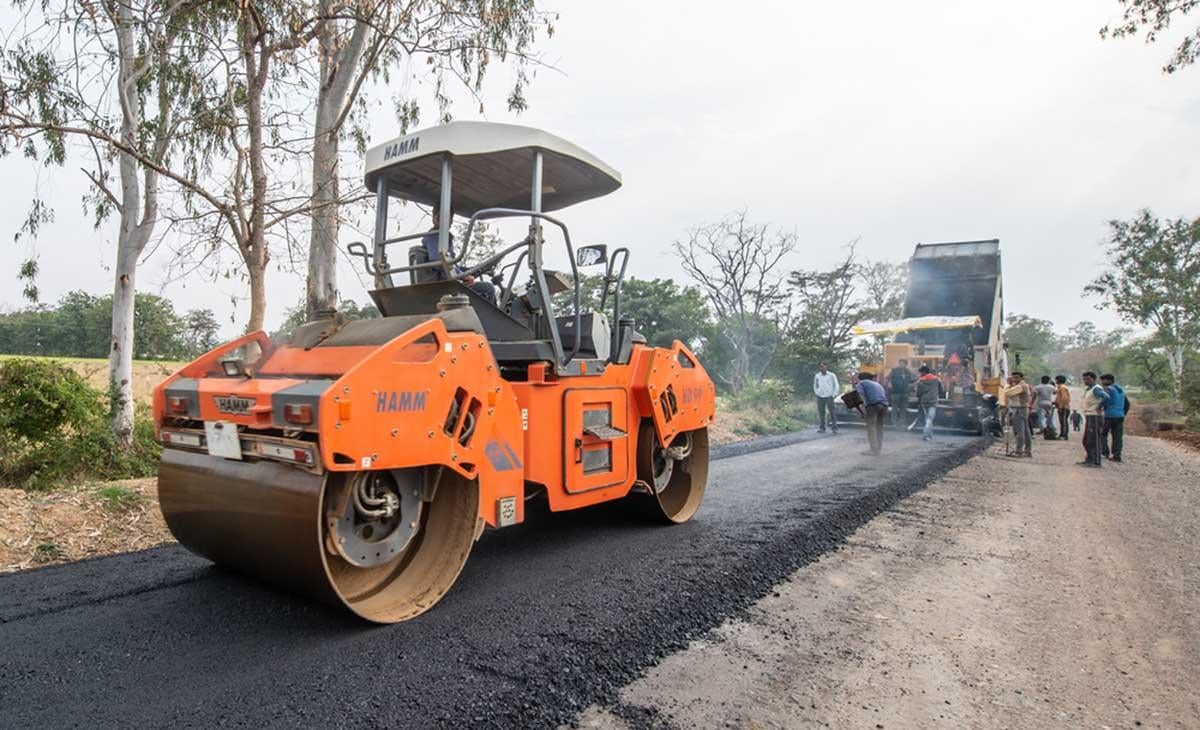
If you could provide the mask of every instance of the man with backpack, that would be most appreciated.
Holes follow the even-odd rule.
[[[1131,407],[1131,402],[1121,385],[1115,383],[1115,377],[1111,374],[1102,374],[1100,378],[1100,383],[1109,395],[1109,399],[1104,409],[1104,416],[1101,433],[1101,452],[1102,456],[1118,463],[1122,462],[1124,423],[1125,418]]]

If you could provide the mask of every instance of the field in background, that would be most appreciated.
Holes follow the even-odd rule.
[[[173,361],[133,361],[133,395],[136,403],[149,405],[151,400],[154,387],[167,376],[186,363]],[[108,391],[108,361],[100,358],[75,358],[14,355],[0,355],[0,359],[20,358],[56,361],[66,365],[85,378],[92,387],[102,391]]]

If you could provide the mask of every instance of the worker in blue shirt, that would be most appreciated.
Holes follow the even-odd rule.
[[[882,385],[876,382],[872,373],[859,372],[855,389],[863,401],[863,411],[870,448],[869,454],[878,456],[882,450],[882,438],[884,422],[889,411],[890,404],[885,390]]]
[[[1122,462],[1124,422],[1130,407],[1130,400],[1121,386],[1115,382],[1115,377],[1111,374],[1100,375],[1100,384],[1109,395],[1109,399],[1104,407],[1104,416],[1101,428],[1101,455],[1115,462]]]
[[[432,213],[432,228],[429,233],[422,237],[421,242],[428,256],[430,262],[440,261],[442,258],[438,249],[438,244],[440,224],[440,216],[438,211],[435,207]],[[492,304],[496,304],[496,294],[494,285],[477,277],[468,275],[460,280],[463,284],[474,291]],[[432,271],[436,280],[444,280],[448,278],[443,268],[433,266]],[[447,240],[447,252],[450,258],[455,258],[454,240],[452,233]],[[455,265],[454,269],[456,274],[461,273],[462,268]]]

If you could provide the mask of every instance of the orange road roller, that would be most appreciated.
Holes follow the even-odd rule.
[[[709,454],[708,429],[715,412],[715,386],[694,354],[677,339],[670,348],[651,347],[620,308],[628,248],[573,247],[568,228],[549,212],[612,192],[622,183],[618,172],[584,150],[559,137],[532,128],[490,123],[454,122],[406,135],[367,152],[365,181],[376,200],[374,242],[349,246],[374,281],[373,299],[383,317],[348,322],[332,311],[274,340],[259,330],[225,344],[181,368],[155,389],[153,409],[163,452],[158,481],[161,509],[172,534],[192,552],[298,592],[346,607],[362,618],[383,624],[410,619],[430,608],[451,588],[483,530],[522,523],[527,500],[543,497],[554,512],[621,499],[644,500],[668,523],[682,523],[696,513],[706,489]],[[526,237],[482,257],[471,257],[470,245],[478,222],[503,218],[529,220]],[[436,225],[429,231],[401,235],[389,230],[388,204],[396,198],[431,207]],[[602,273],[599,303],[583,309],[579,269],[596,266]],[[450,233],[456,214],[467,226],[461,242]],[[562,271],[544,267],[547,251],[565,261]],[[544,232],[562,249],[549,251]]]

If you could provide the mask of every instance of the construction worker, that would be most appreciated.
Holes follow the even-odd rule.
[[[924,416],[923,440],[932,440],[934,423],[938,401],[944,395],[944,388],[939,378],[934,374],[928,366],[922,365],[919,369],[919,375],[916,386],[916,392],[919,408]]]
[[[883,426],[889,407],[889,402],[884,387],[874,380],[874,374],[867,372],[858,372],[855,390],[862,399],[863,403],[862,407],[870,448],[868,454],[878,456],[882,450]]]
[[[1095,468],[1101,467],[1101,436],[1105,409],[1111,397],[1097,381],[1096,374],[1090,370],[1081,374],[1082,380],[1085,388],[1082,409],[1085,422],[1083,437],[1083,443],[1085,450],[1085,461],[1079,462],[1080,466]]]
[[[1060,374],[1055,377],[1056,389],[1054,404],[1057,411],[1059,426],[1059,440],[1068,440],[1071,414],[1071,396],[1070,391],[1066,384],[1066,377]]]
[[[429,233],[422,237],[421,241],[430,262],[442,260],[442,258],[438,249],[438,243],[440,227],[440,213],[435,207],[432,213],[432,227]],[[492,304],[496,304],[496,293],[494,284],[469,275],[462,278],[461,282]],[[448,278],[443,268],[433,267],[432,271],[436,280],[445,280]],[[451,234],[448,240],[447,252],[451,258],[455,256],[453,235]],[[456,273],[463,271],[461,267],[455,266]]]
[[[827,364],[823,362],[819,364],[819,371],[814,375],[813,389],[817,402],[817,407],[819,419],[819,425],[818,432],[823,434],[826,430],[826,413],[828,413],[829,424],[833,434],[838,434],[838,426],[833,406],[833,401],[840,391],[840,387],[836,374],[828,370]]]
[[[1122,460],[1124,421],[1130,407],[1130,401],[1122,387],[1115,382],[1115,377],[1111,374],[1102,374],[1099,379],[1101,384],[1110,397],[1105,409],[1101,435],[1101,455],[1119,464]]]
[[[1037,402],[1038,424],[1043,433],[1054,430],[1054,400],[1057,393],[1056,387],[1051,384],[1051,378],[1047,375],[1043,375],[1038,385],[1034,387]]]
[[[892,369],[888,376],[888,380],[890,395],[890,403],[893,410],[893,423],[898,427],[904,427],[907,422],[907,409],[909,393],[913,378],[906,359],[900,359],[897,366]]]
[[[1032,458],[1031,449],[1032,436],[1030,426],[1030,408],[1033,402],[1034,395],[1032,387],[1024,381],[1024,373],[1014,370],[1009,379],[1009,385],[1004,391],[1012,425],[1015,441],[1015,451],[1007,456]]]

